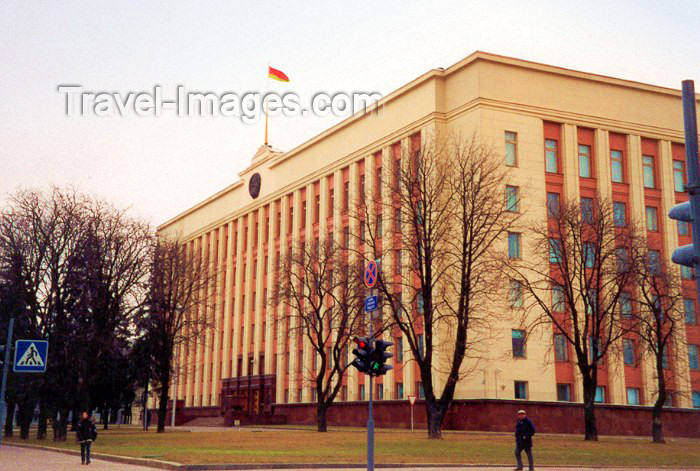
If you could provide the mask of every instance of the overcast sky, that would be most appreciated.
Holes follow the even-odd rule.
[[[449,66],[477,50],[679,89],[682,79],[693,78],[700,84],[700,1],[565,1],[372,1],[186,2],[0,1],[0,193],[6,194],[18,188],[73,184],[159,224],[235,181],[263,140],[264,122],[248,125],[232,117],[177,117],[173,112],[160,117],[66,117],[64,96],[57,92],[58,85],[79,84],[87,91],[140,92],[161,84],[166,99],[174,97],[178,84],[190,90],[240,93],[265,90],[268,63],[286,73],[292,81],[274,89],[297,92],[304,101],[317,92],[372,91],[387,94],[430,69]],[[280,150],[292,149],[340,120],[339,118],[277,117],[270,121],[270,143]]]

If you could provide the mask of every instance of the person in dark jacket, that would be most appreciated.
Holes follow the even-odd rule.
[[[528,419],[524,410],[518,410],[518,419],[516,423],[515,434],[516,444],[515,455],[517,462],[517,466],[516,471],[524,470],[523,469],[521,454],[524,449],[528,458],[529,466],[529,470],[534,470],[534,464],[532,452],[532,437],[536,431],[533,423]]]
[[[77,438],[81,446],[81,460],[83,465],[90,465],[90,451],[91,445],[96,436],[96,429],[95,425],[89,416],[87,412],[83,412],[82,417],[77,427]]]

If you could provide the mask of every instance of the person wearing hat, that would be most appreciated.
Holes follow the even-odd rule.
[[[524,470],[523,469],[521,454],[524,449],[528,458],[529,466],[529,470],[534,470],[534,465],[532,451],[532,437],[536,431],[534,425],[530,419],[528,419],[524,410],[518,410],[518,419],[516,423],[515,435],[516,443],[515,455],[517,462],[517,466],[516,471]]]

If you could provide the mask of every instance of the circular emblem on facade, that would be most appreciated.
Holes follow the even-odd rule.
[[[259,196],[261,187],[261,177],[259,173],[256,173],[251,176],[249,183],[249,192],[252,198],[256,198]]]

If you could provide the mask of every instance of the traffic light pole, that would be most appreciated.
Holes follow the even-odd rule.
[[[696,287],[698,295],[698,300],[700,300],[700,185],[700,179],[698,173],[698,138],[696,108],[696,100],[694,88],[694,82],[691,80],[686,80],[682,82],[682,94],[684,121],[686,161],[688,172],[688,188],[690,208],[693,222],[692,227],[692,237],[695,260],[695,269]]]
[[[368,432],[367,466],[367,471],[374,471],[374,431],[373,408],[373,375],[369,371],[369,407],[367,428]],[[370,342],[373,342],[373,311],[370,311],[369,316],[369,334]],[[370,294],[372,294],[374,290],[370,290]]]
[[[7,379],[9,370],[10,358],[10,354],[15,317],[9,319],[7,338],[5,345],[3,370],[2,377],[2,382],[0,388],[0,447],[2,444],[2,438],[4,430],[5,419],[7,414],[7,405],[5,399]]]

